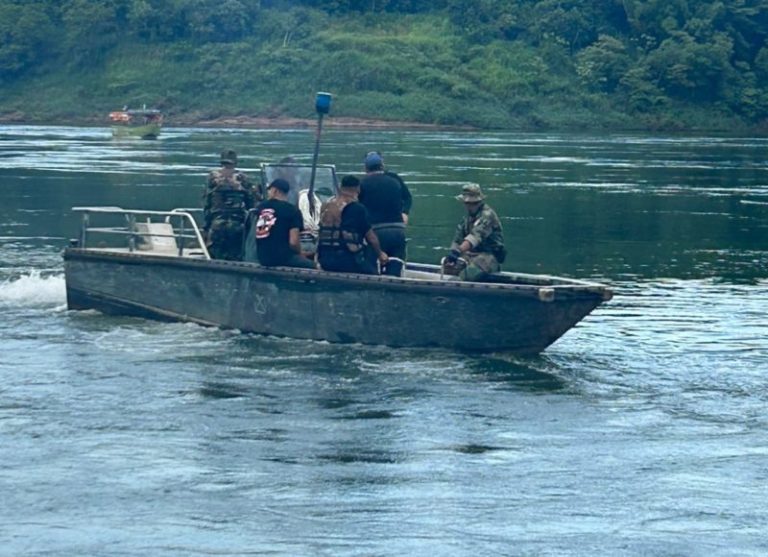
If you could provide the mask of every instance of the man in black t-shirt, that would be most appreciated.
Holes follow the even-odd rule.
[[[250,220],[249,237],[246,243],[246,260],[252,261],[257,259],[259,263],[265,266],[282,266],[306,268],[315,268],[314,262],[300,255],[300,232],[303,226],[303,218],[298,208],[287,201],[287,195],[290,189],[290,185],[285,179],[276,179],[268,186],[268,200],[260,203],[253,212]],[[254,242],[256,252],[254,257]]]
[[[377,237],[371,226],[367,209],[357,199],[360,189],[360,182],[355,176],[346,176],[342,179],[339,194],[323,205],[320,218],[318,248],[318,261],[322,269],[329,271],[377,274],[377,270],[367,253],[372,249],[382,266],[388,262],[388,256],[382,250]]]

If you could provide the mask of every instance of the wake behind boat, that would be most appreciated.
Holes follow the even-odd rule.
[[[439,347],[467,351],[506,351],[518,354],[535,354],[545,349],[613,294],[600,284],[560,277],[506,272],[494,274],[488,282],[466,282],[442,273],[438,265],[407,263],[401,276],[378,276],[281,267],[263,267],[253,262],[211,260],[192,210],[154,211],[128,210],[117,207],[75,207],[84,217],[79,237],[64,252],[67,301],[71,310],[95,309],[107,313],[195,323],[262,334],[345,343],[353,342],[398,347]],[[317,169],[319,182],[335,184],[335,170],[330,164]]]

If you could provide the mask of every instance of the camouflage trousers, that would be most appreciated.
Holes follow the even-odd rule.
[[[212,222],[207,234],[207,246],[210,254],[213,259],[235,260],[242,260],[244,225],[243,220],[216,217]]]
[[[501,267],[495,256],[491,253],[471,253],[466,253],[462,256],[468,263],[466,267],[460,271],[459,276],[461,280],[472,281],[481,281],[485,279],[488,274],[500,272]]]

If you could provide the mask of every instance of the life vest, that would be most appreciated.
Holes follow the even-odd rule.
[[[222,167],[211,172],[208,178],[207,193],[221,188],[244,189],[253,195],[255,193],[250,182],[245,174],[231,167]]]
[[[473,232],[476,224],[480,219],[484,219],[487,224],[485,226],[490,228],[487,234],[482,234],[486,238],[479,244],[472,248],[471,252],[475,254],[486,253],[492,253],[499,263],[503,263],[506,258],[507,252],[505,248],[502,227],[497,215],[489,206],[483,204],[475,215],[466,215],[461,226],[461,235],[464,239]]]
[[[210,212],[212,216],[226,216],[230,218],[240,218],[244,219],[248,205],[247,200],[248,196],[248,192],[240,187],[236,189],[229,187],[219,187],[210,192]]]
[[[347,250],[353,253],[360,251],[363,246],[363,240],[358,233],[341,229],[343,209],[353,200],[339,197],[334,197],[326,203],[323,207],[320,217],[318,237],[318,250],[322,249],[335,250]]]

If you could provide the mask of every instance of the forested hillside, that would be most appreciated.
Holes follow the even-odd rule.
[[[757,131],[768,129],[768,0],[72,0],[0,0],[0,120],[36,123],[102,121],[109,110],[142,104],[163,109],[169,121],[187,122],[228,116],[311,117],[313,92],[324,89],[335,94],[333,115],[452,125],[529,129],[552,128],[745,129]]]

